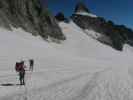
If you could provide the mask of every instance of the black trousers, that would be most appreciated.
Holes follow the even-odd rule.
[[[19,74],[20,85],[25,85],[25,71],[20,71]]]

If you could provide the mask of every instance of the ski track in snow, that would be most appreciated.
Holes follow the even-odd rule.
[[[32,98],[34,98],[35,95],[35,97],[39,95],[40,98],[38,99],[43,100],[45,99],[45,95],[43,94],[42,93],[46,91],[46,92],[50,90],[51,92],[54,89],[58,89],[58,87],[64,85],[62,84],[66,84],[72,82],[76,80],[78,80],[82,78],[87,76],[89,81],[78,94],[78,96],[74,96],[76,97],[65,99],[68,100],[80,100],[84,98],[90,94],[88,93],[92,91],[92,90],[96,85],[97,83],[98,85],[97,80],[98,78],[101,73],[106,71],[110,69],[108,68],[109,69],[105,69],[102,71],[95,72],[93,73],[89,73],[91,72],[81,74],[70,78],[59,81],[51,84],[45,87],[38,88],[36,89],[32,89],[28,91],[28,87],[27,86],[23,87],[25,89],[21,91],[23,92],[21,93],[17,93],[13,94],[10,96],[2,98],[2,100],[10,100],[8,99],[13,100],[30,100],[28,99],[37,100]],[[53,100],[57,99],[55,98],[53,98]],[[90,76],[90,80],[89,78]]]

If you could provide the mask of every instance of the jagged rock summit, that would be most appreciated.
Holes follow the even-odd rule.
[[[32,33],[34,35],[39,35],[46,39],[49,37],[55,38],[60,40],[64,40],[65,38],[54,17],[51,13],[49,13],[48,9],[46,7],[42,7],[40,1],[41,0],[0,0],[0,26],[11,30],[12,27],[19,28],[21,28],[28,32]]]
[[[75,9],[75,13],[84,12],[90,13],[90,11],[83,2],[78,2]]]
[[[97,17],[97,16],[91,13],[91,12],[83,2],[78,2],[80,3],[76,3],[78,4],[76,5],[74,14],[80,15],[93,17]]]

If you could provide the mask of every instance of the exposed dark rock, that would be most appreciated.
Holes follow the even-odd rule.
[[[79,2],[76,6],[75,11],[75,13],[80,12],[86,12],[90,13],[89,9],[87,8],[83,2]]]
[[[66,19],[63,13],[61,12],[57,13],[58,14],[54,17],[59,21],[64,21]]]
[[[47,8],[42,8],[39,0],[0,0],[0,26],[10,29],[11,29],[11,26],[17,28],[19,27],[23,29],[28,32],[32,33],[34,35],[40,35],[45,39],[47,39],[49,36],[55,38],[62,40],[66,39],[65,38],[54,17],[52,14],[50,14]]]
[[[97,39],[101,42],[111,46],[116,49],[121,51],[123,49],[123,45],[126,43],[131,44],[129,45],[133,45],[133,31],[130,29],[122,25],[116,25],[111,21],[106,21],[104,18],[100,17],[96,17],[86,16],[78,14],[73,14],[71,17],[74,22],[83,29],[89,29],[87,30],[91,29],[101,34],[103,35],[101,36],[105,35],[105,37],[108,37],[108,40],[106,41],[102,41],[102,39],[100,36],[100,39]]]
[[[62,12],[61,12],[57,13],[57,15],[55,17],[57,21],[62,22],[62,21],[68,23],[69,21],[70,20],[66,18]]]

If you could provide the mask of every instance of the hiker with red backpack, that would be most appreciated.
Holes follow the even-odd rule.
[[[25,85],[25,70],[26,66],[24,65],[24,61],[20,61],[22,62],[16,62],[16,67],[15,65],[16,72],[20,73],[19,74],[20,85]]]

